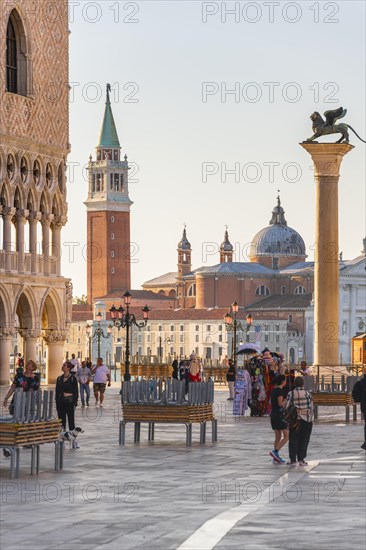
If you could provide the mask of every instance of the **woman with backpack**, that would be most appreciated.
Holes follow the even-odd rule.
[[[56,385],[56,406],[58,418],[62,420],[62,427],[65,432],[66,428],[66,418],[68,421],[68,429],[71,431],[75,429],[75,407],[77,406],[78,398],[78,383],[76,378],[71,371],[73,367],[73,363],[66,361],[62,367],[63,374],[57,378]],[[78,447],[75,441],[75,447],[73,444],[73,448],[78,448]]]
[[[288,413],[292,407],[295,412],[295,418],[290,419],[288,414],[287,418],[289,422],[289,451],[290,461],[286,464],[293,466],[307,466],[308,464],[305,460],[307,453],[308,446],[313,425],[313,402],[311,393],[303,389],[305,379],[301,376],[297,376],[294,381],[294,388],[288,394],[285,407]]]

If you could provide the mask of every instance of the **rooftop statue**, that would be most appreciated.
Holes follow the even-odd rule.
[[[319,112],[314,112],[310,117],[313,123],[312,128],[314,134],[305,141],[317,143],[315,139],[324,135],[341,133],[341,138],[335,143],[340,143],[344,141],[345,143],[349,143],[349,134],[348,129],[352,130],[357,137],[363,142],[366,143],[350,125],[344,123],[338,124],[334,124],[337,120],[344,117],[348,110],[341,107],[337,109],[324,112],[325,122]]]

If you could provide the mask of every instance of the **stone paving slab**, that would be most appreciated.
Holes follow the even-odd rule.
[[[243,418],[238,421],[232,417],[232,404],[226,401],[227,390],[216,391],[215,407],[219,425],[219,442],[211,443],[209,427],[207,445],[199,445],[199,430],[195,426],[192,447],[185,447],[185,430],[180,426],[159,425],[156,429],[154,442],[147,441],[147,427],[142,427],[140,444],[133,444],[133,426],[127,426],[125,447],[118,446],[118,423],[121,417],[118,389],[117,385],[107,391],[105,409],[77,409],[77,424],[86,431],[78,437],[80,450],[65,449],[64,470],[58,473],[53,470],[53,444],[41,447],[41,463],[39,476],[30,476],[30,451],[21,450],[20,480],[8,480],[8,461],[0,457],[1,489],[1,550],[18,550],[24,548],[77,550],[152,549],[168,550],[177,548],[212,518],[218,540],[215,548],[244,548],[249,550],[273,548],[308,550],[313,547],[322,550],[339,550],[365,547],[365,454],[360,448],[364,428],[361,422],[345,424],[343,408],[332,412],[320,410],[321,422],[315,423],[309,449],[310,466],[302,471],[272,464],[268,454],[273,445],[273,435],[268,418]],[[221,522],[215,519],[222,513],[237,514],[246,505],[245,516],[220,538]]]

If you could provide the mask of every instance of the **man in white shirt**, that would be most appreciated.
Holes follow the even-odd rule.
[[[71,357],[70,363],[74,366],[73,367],[71,370],[72,373],[76,374],[78,369],[80,368],[80,363],[78,359],[77,357],[76,359],[74,352]]]
[[[86,361],[82,361],[82,366],[78,369],[76,373],[76,377],[79,382],[80,386],[80,396],[82,404],[82,408],[86,407],[85,406],[85,398],[84,393],[86,393],[86,406],[89,407],[90,392],[90,388],[89,384],[92,378],[91,370],[86,366]]]
[[[92,373],[94,376],[93,384],[93,388],[95,400],[95,404],[97,407],[99,399],[101,409],[103,407],[104,395],[107,383],[109,387],[111,385],[110,376],[110,372],[107,366],[103,365],[103,359],[98,357],[96,366],[92,369]]]

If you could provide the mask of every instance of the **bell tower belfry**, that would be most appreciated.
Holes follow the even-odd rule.
[[[110,93],[111,87],[107,83],[107,90],[105,110],[98,143],[96,147],[96,161],[89,157],[88,172],[88,196],[85,203],[87,210],[87,300],[90,305],[95,298],[104,296],[116,290],[128,290],[131,286],[130,263],[130,208],[133,203],[129,198],[128,187],[128,168],[127,154],[121,161],[121,149],[110,102]]]

